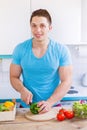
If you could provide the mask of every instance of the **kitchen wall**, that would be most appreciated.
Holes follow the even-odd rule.
[[[73,80],[71,88],[69,92],[65,95],[64,100],[87,100],[87,48],[87,44],[84,44],[83,46],[83,42],[81,46],[81,44],[79,45],[72,45],[68,46],[71,52],[73,65]],[[82,78],[85,77],[86,77],[86,78]],[[84,76],[85,74],[86,76]]]
[[[71,52],[73,64],[73,82],[78,82],[78,85],[82,84],[81,83],[81,79],[83,74],[86,73],[87,73],[87,45],[79,45],[81,46],[77,45],[71,45],[69,46],[68,46]]]
[[[68,94],[64,97],[82,97],[86,96],[87,88],[87,87],[82,86],[82,82],[81,84],[83,74],[86,73],[87,73],[87,52],[84,50],[87,50],[87,45],[68,45],[69,49],[70,49],[73,63],[73,79],[72,86],[74,86],[74,89],[80,91],[82,91],[77,94],[68,95],[70,94]],[[9,79],[9,67],[11,62],[11,58],[9,59],[1,59],[0,62],[0,99],[4,99],[15,98],[19,99],[20,97],[19,93],[14,90],[11,86]]]
[[[62,43],[67,44],[73,44],[76,42],[80,42],[81,38],[81,0],[56,0],[55,2],[52,0],[45,0],[42,2],[41,0],[37,0],[37,2],[34,1],[36,0],[0,0],[0,46],[1,44],[0,51],[0,55],[7,55],[12,54],[14,47],[19,43],[30,37],[31,37],[31,33],[29,23],[29,18],[32,11],[39,8],[43,8],[47,9],[50,13],[52,17],[52,22],[53,28],[51,33],[50,31],[50,36]],[[11,4],[8,4],[9,3]]]
[[[81,38],[81,42],[82,41],[86,42],[87,40],[87,0],[82,0],[81,3],[82,6],[81,11],[82,9],[81,14],[82,18],[81,19],[81,25],[82,23],[81,29],[81,34],[82,32],[81,36],[82,34]]]
[[[20,94],[13,89],[10,83],[9,76],[9,69],[11,61],[11,59],[0,59],[0,99],[7,99],[12,98],[12,99],[16,98],[19,99],[20,98]]]

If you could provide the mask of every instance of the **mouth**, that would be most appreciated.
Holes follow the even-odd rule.
[[[35,37],[40,38],[42,35],[43,34],[35,34]]]

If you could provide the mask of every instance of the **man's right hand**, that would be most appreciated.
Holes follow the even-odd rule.
[[[28,103],[32,102],[33,95],[27,88],[23,87],[20,92],[21,96],[21,98],[26,104],[30,104]]]

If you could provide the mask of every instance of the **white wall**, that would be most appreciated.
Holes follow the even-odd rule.
[[[82,6],[82,15],[81,13],[82,17],[82,21],[80,22],[82,22],[82,26],[81,30],[82,34],[81,41],[83,42],[87,42],[87,0],[82,0],[82,4],[81,2]]]
[[[11,60],[12,59],[0,59],[0,100],[3,99],[20,99],[20,95],[17,91],[12,88],[10,81],[10,77],[9,73],[10,75],[9,71]]]
[[[23,41],[31,36],[29,26],[30,9],[30,0],[0,0],[0,54],[12,54],[14,48],[16,44],[17,44]]]
[[[55,0],[57,1],[49,0],[51,1],[47,0],[41,1],[42,0],[37,0],[37,2],[34,1],[36,0],[31,0],[31,6],[32,11],[36,9],[43,8],[47,9],[50,13],[52,17],[53,23],[53,31],[52,29],[51,34],[50,36],[60,42],[67,44],[71,44],[71,43],[73,44],[79,42],[80,42],[81,38],[81,0]]]
[[[56,1],[50,0],[35,0],[0,0],[0,55],[3,54],[12,54],[13,50],[16,45],[17,44],[31,37],[30,29],[29,24],[29,20],[31,9],[32,11],[35,10],[37,8],[47,8],[50,13],[51,13],[53,21],[53,29],[51,33],[50,34],[51,37],[60,42],[67,44],[75,43],[80,41],[81,25],[81,0],[54,0]]]

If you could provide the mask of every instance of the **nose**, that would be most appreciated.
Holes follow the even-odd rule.
[[[38,32],[42,30],[41,29],[38,25],[36,28],[37,33]]]

